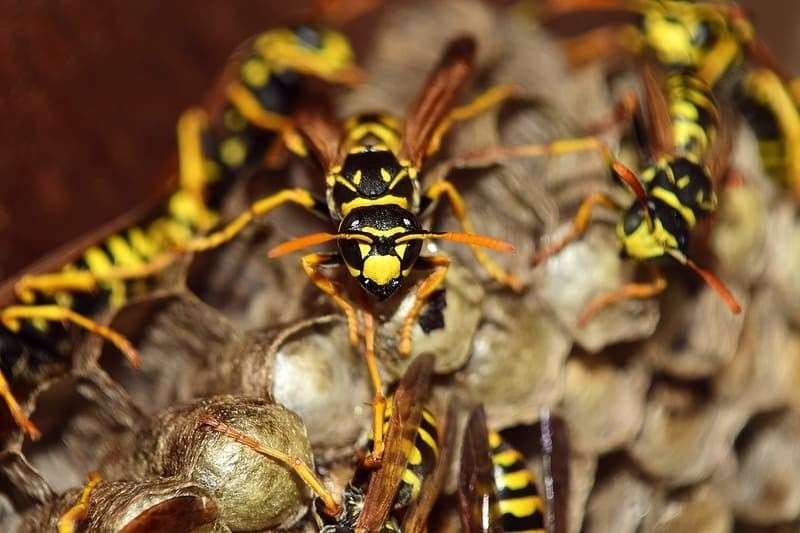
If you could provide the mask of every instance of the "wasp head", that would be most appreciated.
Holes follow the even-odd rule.
[[[372,206],[353,209],[342,221],[339,230],[339,234],[352,234],[360,237],[356,239],[338,239],[339,250],[350,273],[366,291],[381,300],[388,298],[398,289],[413,267],[421,251],[422,241],[419,237],[421,229],[415,216],[409,211],[393,205]]]

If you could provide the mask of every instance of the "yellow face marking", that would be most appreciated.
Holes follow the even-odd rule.
[[[320,36],[322,43],[321,49],[312,49],[301,43],[291,30],[284,28],[263,32],[254,40],[253,49],[269,64],[280,70],[291,69],[301,73],[315,75],[324,79],[335,76],[339,71],[354,64],[352,49],[344,36],[336,32],[330,31],[322,31]]]
[[[362,258],[366,258],[369,254],[371,247],[369,244],[365,243],[358,243],[359,250],[361,254]]]
[[[353,176],[353,182],[356,186],[360,185],[362,178],[362,172],[359,168],[359,170],[357,170]]]
[[[395,250],[397,254],[400,258],[402,260],[408,247],[408,244],[400,244],[395,247]]]
[[[353,183],[352,183],[340,175],[336,174],[337,175],[332,175],[333,181],[334,183],[342,185],[351,191],[357,194],[357,190]]]
[[[402,168],[400,172],[395,176],[393,181],[390,183],[389,188],[392,189],[400,182],[404,179],[410,178],[407,168]]]
[[[267,65],[259,58],[251,58],[244,63],[241,68],[241,77],[244,82],[251,87],[258,88],[263,87],[269,81],[270,75]]]
[[[650,231],[645,220],[640,224],[632,234],[626,236],[621,222],[616,229],[617,235],[629,256],[638,259],[648,259],[663,256],[668,248],[677,249],[677,241],[673,235],[666,231],[660,220],[654,218],[654,229]]]
[[[683,176],[676,181],[676,184],[680,190],[688,186],[691,182],[691,178],[688,176]]]
[[[353,267],[348,264],[346,264],[346,266],[349,272],[352,277],[358,277],[361,275],[361,271]]]
[[[392,181],[392,177],[389,173],[385,168],[381,168],[380,171],[381,176],[383,180],[387,183],[388,183]]]
[[[363,276],[379,285],[385,285],[400,276],[400,261],[396,256],[380,255],[374,255],[366,258],[364,262],[363,271]]]
[[[220,158],[225,165],[229,167],[235,167],[241,165],[245,160],[247,153],[246,147],[239,137],[229,137],[222,142],[220,146]]]

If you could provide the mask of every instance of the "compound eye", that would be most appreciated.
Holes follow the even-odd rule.
[[[369,254],[371,249],[371,245],[366,243],[354,240],[339,240],[339,247],[341,255],[347,265],[347,266],[360,272],[363,268],[364,260]]]

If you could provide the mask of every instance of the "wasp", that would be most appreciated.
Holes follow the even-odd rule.
[[[688,256],[690,238],[693,228],[716,209],[715,181],[728,172],[728,158],[731,144],[729,128],[719,128],[720,114],[714,95],[705,81],[691,71],[672,70],[662,85],[657,81],[652,69],[645,63],[642,73],[645,96],[644,102],[637,105],[647,146],[642,147],[647,164],[638,176],[615,157],[606,143],[595,136],[558,140],[540,145],[528,145],[493,149],[494,155],[554,155],[595,150],[606,159],[611,175],[630,189],[636,198],[629,206],[621,205],[607,194],[596,192],[586,197],[579,207],[571,229],[564,237],[551,243],[536,254],[532,262],[537,265],[558,252],[585,232],[590,222],[593,209],[602,206],[620,213],[621,217],[616,229],[622,256],[643,262],[663,258],[671,258],[692,270],[717,292],[733,313],[741,313],[741,307],[729,289],[711,272],[702,268]],[[613,292],[599,296],[589,303],[579,317],[578,324],[584,325],[599,312],[610,305],[631,298],[639,299],[650,298],[665,290],[667,282],[656,270],[656,277],[648,283],[630,283]]]
[[[262,445],[247,435],[217,420],[209,419],[203,422],[212,429],[290,468],[314,491],[322,504],[324,515],[333,521],[320,529],[325,533],[366,532],[379,531],[390,533],[424,531],[429,513],[442,487],[448,464],[447,455],[452,426],[449,415],[444,432],[440,432],[436,419],[423,405],[430,386],[433,368],[433,356],[425,355],[414,360],[398,384],[386,411],[386,448],[380,468],[376,470],[365,470],[369,478],[366,484],[351,482],[345,488],[341,503],[337,502],[311,468],[303,461]]]
[[[471,411],[463,437],[458,493],[462,530],[469,533],[506,532],[554,533],[567,530],[565,520],[555,520],[555,483],[550,467],[553,438],[549,412],[545,410],[542,419],[541,439],[543,446],[543,456],[544,486],[549,486],[552,494],[546,497],[541,494],[537,486],[536,476],[526,466],[524,456],[497,432],[488,430],[484,410],[481,405]]]
[[[357,306],[349,300],[340,284],[321,272],[327,268],[343,268],[372,300],[383,301],[396,293],[413,271],[431,271],[415,288],[415,302],[404,319],[398,346],[401,357],[410,354],[412,327],[428,299],[442,284],[450,262],[444,255],[420,256],[424,239],[448,240],[471,246],[478,261],[495,280],[514,289],[522,288],[520,281],[497,265],[481,248],[507,252],[513,249],[507,243],[475,234],[461,196],[451,182],[441,179],[422,191],[420,176],[425,160],[438,150],[445,134],[454,122],[471,117],[515,93],[516,87],[508,85],[494,86],[468,105],[453,108],[454,99],[473,71],[475,44],[470,37],[462,37],[450,43],[404,120],[380,113],[361,114],[341,123],[330,116],[323,107],[306,103],[295,115],[295,128],[306,140],[299,153],[306,154],[308,147],[325,172],[326,200],[317,199],[306,189],[286,189],[258,201],[220,230],[186,244],[182,250],[194,252],[215,248],[231,239],[253,220],[286,203],[296,204],[336,224],[338,231],[311,234],[291,240],[272,249],[268,255],[273,258],[314,245],[336,240],[339,253],[312,253],[301,258],[302,267],[312,282],[340,308],[347,318],[350,341],[357,346],[361,332],[364,339],[364,354],[375,393],[373,427],[375,437],[374,460],[379,461],[383,446],[382,431],[385,400],[374,349],[375,324],[369,303]],[[419,220],[428,215],[442,197],[448,199],[465,232],[435,232],[424,230]]]
[[[759,147],[762,164],[769,175],[790,188],[795,198],[800,199],[800,117],[797,109],[800,104],[800,84],[786,73],[769,49],[757,36],[754,27],[742,9],[734,3],[663,0],[550,0],[546,9],[550,17],[582,10],[619,10],[632,12],[639,16],[639,24],[600,28],[566,43],[567,54],[573,64],[581,64],[599,56],[612,57],[650,55],[665,68],[693,71],[720,95],[732,99],[759,140]]]
[[[234,60],[221,85],[224,99],[207,110],[197,108],[186,111],[178,121],[179,187],[165,201],[133,211],[28,269],[20,278],[0,288],[0,301],[6,304],[0,311],[3,328],[0,333],[4,373],[24,351],[42,359],[50,352],[58,352],[66,330],[53,322],[68,323],[101,336],[121,350],[135,368],[139,363],[138,354],[130,342],[118,333],[92,319],[109,310],[119,308],[131,297],[146,293],[150,279],[174,262],[177,256],[169,251],[177,245],[202,234],[214,224],[225,192],[250,167],[259,163],[272,142],[279,138],[289,122],[286,115],[295,104],[292,98],[301,82],[311,77],[338,83],[356,83],[363,75],[355,65],[352,51],[344,35],[331,30],[309,26],[269,30],[256,36],[245,45],[241,58]],[[16,423],[29,436],[36,439],[40,434],[13,396],[5,376],[0,372],[0,392]]]

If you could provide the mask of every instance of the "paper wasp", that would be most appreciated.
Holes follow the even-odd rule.
[[[333,300],[347,317],[350,341],[358,346],[361,321],[363,326],[364,352],[375,394],[373,424],[375,439],[373,459],[378,461],[383,449],[382,423],[385,400],[374,349],[375,325],[370,303],[364,302],[358,307],[347,299],[338,283],[321,272],[324,268],[343,267],[373,300],[382,301],[393,295],[415,269],[432,271],[415,288],[415,303],[404,319],[398,347],[401,356],[410,355],[412,327],[428,298],[443,282],[450,261],[444,256],[420,256],[423,239],[441,239],[471,245],[478,261],[496,281],[516,289],[522,284],[492,261],[480,247],[510,252],[511,246],[499,240],[475,235],[461,196],[449,181],[441,179],[422,191],[419,176],[426,158],[437,151],[445,134],[454,122],[471,117],[513,94],[515,86],[496,86],[466,106],[453,108],[454,99],[472,74],[475,45],[472,39],[463,36],[449,44],[439,64],[430,75],[403,122],[388,115],[372,113],[355,116],[342,125],[320,107],[308,104],[298,110],[294,123],[325,172],[326,201],[319,200],[305,189],[286,189],[257,201],[249,209],[220,230],[187,243],[182,248],[187,251],[201,251],[216,247],[231,239],[254,219],[285,203],[294,203],[336,224],[336,233],[317,233],[294,239],[271,250],[268,256],[276,257],[314,245],[336,240],[339,253],[314,253],[302,257],[302,266],[313,283]],[[427,215],[444,195],[449,201],[465,233],[425,231],[418,220]],[[295,150],[305,154],[305,146],[295,146]]]
[[[69,323],[103,337],[120,349],[134,367],[138,366],[138,354],[128,340],[118,333],[94,320],[106,311],[120,307],[131,297],[144,294],[152,277],[174,262],[177,256],[170,251],[176,245],[202,234],[215,223],[225,192],[249,168],[260,163],[271,144],[280,138],[290,120],[285,116],[293,107],[298,85],[309,77],[340,83],[354,83],[362,76],[353,62],[353,54],[345,37],[335,31],[307,26],[269,30],[256,36],[246,43],[241,54],[231,65],[208,109],[191,109],[183,114],[178,122],[179,188],[166,199],[130,213],[30,268],[19,279],[0,288],[0,318],[3,324],[0,334],[4,374],[24,352],[43,358],[48,352],[59,352],[66,330],[53,322]],[[39,432],[13,396],[5,375],[0,373],[0,392],[18,426],[30,437],[37,439]]]
[[[551,468],[553,438],[549,412],[544,412],[541,425],[541,437],[543,457],[543,478],[544,495],[539,491],[534,474],[529,470],[521,453],[505,441],[499,433],[488,430],[484,410],[479,406],[470,413],[463,439],[458,492],[462,530],[468,533],[507,533],[516,532],[555,533],[567,530],[565,517],[560,516],[556,519],[555,486]]]
[[[647,52],[666,68],[695,71],[719,96],[732,97],[758,138],[762,164],[769,175],[790,188],[795,198],[800,200],[800,92],[797,80],[791,81],[765,44],[757,37],[754,27],[742,9],[734,3],[663,0],[546,0],[543,15],[551,17],[582,11],[628,11],[639,16],[639,24],[600,28],[566,42],[565,49],[572,64],[582,64],[600,56],[612,59],[627,56],[640,57]]]
[[[656,80],[652,69],[645,65],[642,76],[646,98],[639,107],[647,146],[642,146],[647,163],[638,176],[614,157],[610,148],[596,136],[558,140],[544,144],[493,149],[494,155],[554,155],[585,151],[596,151],[605,158],[612,176],[624,183],[636,196],[631,205],[623,206],[606,194],[598,192],[591,194],[582,202],[568,234],[539,251],[534,258],[534,264],[538,264],[558,252],[585,232],[590,222],[592,210],[600,205],[622,213],[616,229],[622,255],[640,261],[670,257],[695,272],[720,295],[732,312],[739,313],[741,308],[733,295],[717,277],[699,266],[687,256],[692,228],[717,207],[713,183],[726,173],[730,148],[729,128],[719,128],[719,113],[713,94],[706,83],[690,71],[676,70],[669,73],[662,88]],[[582,312],[577,323],[585,324],[600,311],[610,305],[631,298],[650,298],[666,289],[666,280],[659,274],[652,281],[645,283],[630,283],[613,292],[598,296]]]
[[[350,532],[405,532],[424,531],[429,513],[441,489],[448,463],[449,437],[452,433],[452,421],[448,418],[443,433],[438,427],[432,413],[423,407],[430,385],[433,367],[433,356],[425,355],[416,359],[405,373],[391,399],[391,409],[387,411],[387,427],[385,452],[379,469],[362,471],[370,478],[365,486],[351,481],[346,487],[340,505],[308,465],[301,460],[264,446],[245,434],[214,419],[204,421],[210,428],[290,468],[316,493],[323,505],[323,513],[335,522],[321,528],[323,533]]]

